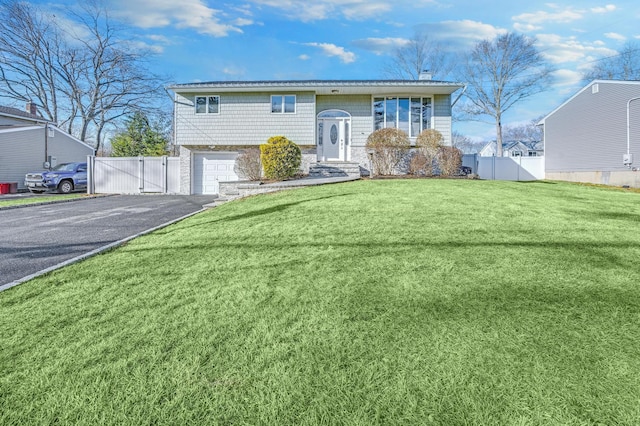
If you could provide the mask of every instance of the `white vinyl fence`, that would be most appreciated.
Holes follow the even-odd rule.
[[[481,179],[492,180],[523,181],[539,180],[545,178],[544,163],[544,157],[483,157],[476,154],[463,155],[463,166],[471,167],[474,173],[478,175]]]
[[[180,189],[180,166],[178,157],[102,157],[88,156],[88,193],[130,194],[151,193],[178,193]]]

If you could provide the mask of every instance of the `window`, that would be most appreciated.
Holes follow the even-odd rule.
[[[195,112],[198,114],[206,113],[213,114],[219,114],[220,96],[197,96],[195,99]]]
[[[406,97],[375,97],[373,100],[373,112],[374,130],[385,128],[397,128],[406,132],[410,137],[415,138],[423,130],[430,129],[432,122],[432,98]]]
[[[292,114],[296,112],[296,95],[271,95],[271,113],[283,113]]]
[[[529,151],[528,154],[529,157],[535,157],[537,156],[537,152],[533,151]]]

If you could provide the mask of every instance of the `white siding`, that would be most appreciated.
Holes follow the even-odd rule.
[[[259,145],[264,143],[272,136],[283,135],[299,145],[314,145],[315,122],[315,94],[310,92],[298,93],[279,93],[211,93],[211,95],[220,95],[220,114],[196,114],[192,105],[196,95],[187,93],[177,94],[175,107],[176,121],[176,144],[181,145]],[[296,94],[296,114],[271,114],[271,95]]]

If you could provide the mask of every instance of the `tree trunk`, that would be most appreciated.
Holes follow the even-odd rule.
[[[498,157],[502,157],[503,155],[502,131],[502,127],[500,118],[497,118],[496,123],[496,156]]]

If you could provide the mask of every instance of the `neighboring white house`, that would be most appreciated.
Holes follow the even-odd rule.
[[[53,157],[59,163],[81,161],[86,161],[88,155],[94,155],[94,149],[88,145],[59,129],[52,123],[37,115],[34,110],[27,112],[14,108],[0,106],[0,182],[16,182],[18,189],[23,189],[25,174],[31,171],[42,170],[43,164],[49,157]]]
[[[532,157],[541,156],[544,154],[544,150],[542,146],[542,142],[533,142],[512,141],[508,142],[503,142],[503,157]],[[497,145],[496,141],[489,142],[478,152],[479,156],[488,157],[496,156],[497,152]]]
[[[458,83],[422,79],[414,81],[394,80],[320,81],[267,81],[221,82],[178,84],[169,87],[174,93],[175,144],[180,146],[181,168],[181,193],[217,193],[216,181],[238,180],[233,170],[236,157],[241,150],[263,144],[272,136],[283,135],[300,146],[303,152],[303,161],[307,170],[310,163],[323,162],[338,164],[345,162],[355,163],[364,169],[370,168],[365,146],[367,138],[374,130],[386,127],[400,128],[408,133],[412,142],[423,129],[437,129],[443,134],[446,144],[451,145],[451,95],[465,85]]]
[[[563,104],[541,120],[539,124],[544,125],[545,155],[545,177],[551,179],[596,183],[610,185],[640,187],[640,107],[640,81],[631,81],[595,80],[587,85]]]

